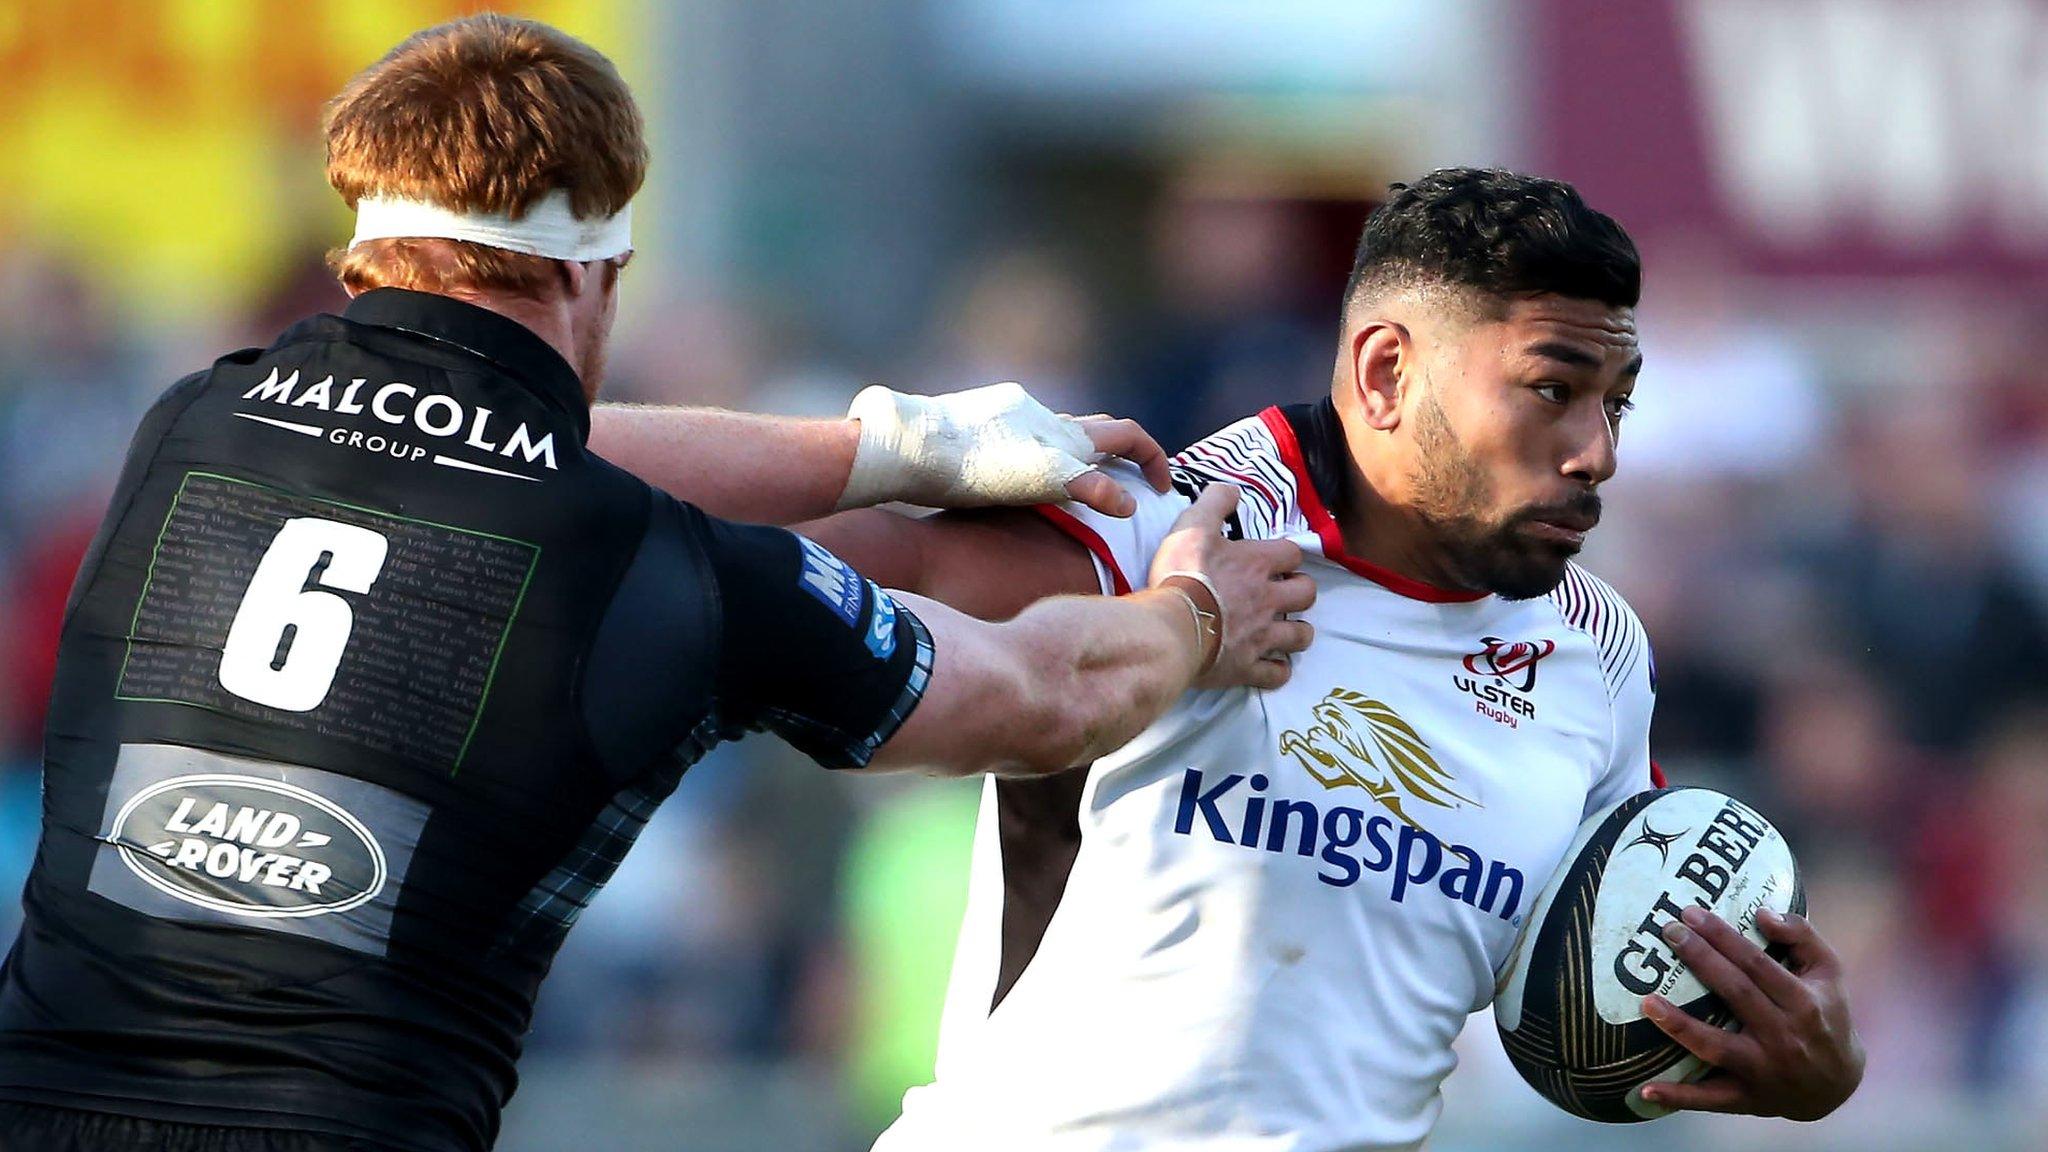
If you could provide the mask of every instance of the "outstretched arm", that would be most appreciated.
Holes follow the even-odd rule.
[[[1035,510],[1006,508],[944,513],[916,518],[878,509],[854,510],[800,526],[795,530],[825,546],[879,584],[937,600],[954,609],[983,620],[1006,621],[1045,597],[1067,594],[1087,595],[1102,590],[1088,551]]]
[[[591,450],[672,494],[724,519],[784,525],[831,515],[835,510],[895,501],[960,508],[1072,498],[1115,517],[1130,515],[1131,497],[1088,463],[1105,455],[1124,457],[1142,466],[1156,489],[1167,487],[1164,451],[1133,422],[1093,416],[1071,421],[1047,411],[1014,383],[932,397],[909,396],[874,387],[862,392],[846,420],[780,418],[702,408],[602,405],[592,410]]]
[[[830,513],[844,490],[860,438],[859,420],[783,418],[705,408],[604,404],[593,407],[589,445],[593,451],[655,486],[720,518],[759,523],[787,524]]]
[[[1139,512],[1152,542],[1144,590],[1123,596],[1055,595],[1014,614],[1041,593],[1096,588],[1091,563],[1063,537],[1027,536],[1021,514],[1007,512],[912,521],[882,515],[870,531],[854,531],[866,518],[837,518],[821,538],[846,541],[886,579],[943,594],[978,614],[1015,618],[993,625],[934,601],[887,592],[820,542],[768,527],[706,523],[722,612],[720,715],[728,729],[770,727],[822,762],[845,767],[918,768],[939,773],[1056,773],[1126,743],[1189,687],[1277,686],[1290,676],[1289,656],[1310,643],[1310,625],[1287,617],[1310,606],[1315,595],[1298,547],[1287,541],[1230,541],[1220,531],[1239,494],[1220,484],[1162,526],[1184,502],[1163,498]],[[1004,546],[1012,531],[1028,543],[1022,549]]]
[[[932,633],[936,659],[924,700],[872,761],[877,768],[918,768],[945,773],[1041,774],[1061,771],[1114,751],[1159,717],[1180,694],[1200,683],[1278,687],[1292,672],[1286,656],[1308,646],[1311,626],[1285,617],[1308,608],[1314,597],[1314,584],[1298,571],[1302,556],[1299,546],[1283,541],[1233,542],[1221,538],[1222,525],[1237,504],[1237,489],[1216,484],[1181,516],[1154,559],[1148,590],[1114,598],[1063,595],[1037,602],[1003,625],[985,624],[930,600],[905,597]],[[1223,620],[1220,631],[1202,619],[1204,613]]]
[[[816,542],[778,529],[713,521],[692,507],[681,512],[700,521],[718,597],[717,719],[722,733],[770,728],[827,766],[967,773],[1058,773],[1118,747],[1158,717],[1179,694],[1197,685],[1274,687],[1288,679],[1288,656],[1310,644],[1310,626],[1285,617],[1312,605],[1316,584],[1298,572],[1301,548],[1287,541],[1230,541],[1220,533],[1237,501],[1236,488],[1216,485],[1170,526],[1142,591],[1122,596],[1053,596],[1006,623],[986,623],[932,601],[888,592]]]

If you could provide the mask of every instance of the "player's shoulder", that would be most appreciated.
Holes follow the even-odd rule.
[[[246,387],[246,381],[241,374],[259,362],[270,349],[260,347],[248,347],[225,353],[204,367],[190,372],[177,379],[153,399],[148,410],[152,414],[180,412],[210,390]]]
[[[143,423],[145,427],[153,423],[163,423],[174,419],[203,395],[214,379],[216,366],[190,373],[174,382],[153,400],[145,412]]]
[[[1231,524],[1243,539],[1268,539],[1282,537],[1301,529],[1306,521],[1300,506],[1301,479],[1290,463],[1274,422],[1280,409],[1269,409],[1264,413],[1241,419],[1193,443],[1172,458],[1170,468],[1176,488],[1191,498],[1210,483],[1230,482],[1242,491],[1239,509]]]
[[[1641,666],[1647,667],[1650,657],[1648,635],[1640,619],[1624,597],[1607,582],[1574,562],[1568,562],[1562,579],[1546,598],[1564,625],[1587,636],[1599,654],[1603,675],[1613,693]]]
[[[1105,590],[1125,590],[1136,585],[1130,577],[1141,575],[1182,511],[1211,483],[1228,480],[1242,492],[1238,512],[1229,519],[1225,530],[1235,539],[1273,539],[1302,531],[1306,524],[1298,504],[1299,472],[1291,466],[1275,427],[1286,427],[1278,408],[1234,423],[1194,443],[1170,460],[1172,490],[1162,493],[1153,489],[1137,465],[1114,458],[1097,466],[1133,495],[1135,508],[1129,517],[1111,517],[1073,502],[1038,509],[1054,526],[1089,549],[1105,570]]]

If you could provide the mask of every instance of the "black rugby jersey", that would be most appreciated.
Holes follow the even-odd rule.
[[[661,493],[585,450],[589,416],[576,374],[550,346],[512,320],[446,297],[381,289],[176,384],[144,419],[68,606],[46,736],[42,843],[24,894],[25,924],[0,973],[0,1098],[183,1122],[328,1131],[422,1152],[483,1149],[493,1141],[537,988],[569,926],[689,764],[724,738],[770,728],[828,767],[860,767],[918,703],[931,667],[930,636],[912,614],[816,545],[779,529],[723,523]]]

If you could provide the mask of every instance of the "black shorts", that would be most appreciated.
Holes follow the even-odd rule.
[[[166,1122],[107,1113],[87,1112],[43,1105],[0,1102],[0,1152],[385,1152],[382,1146],[342,1136],[247,1127],[219,1127]]]

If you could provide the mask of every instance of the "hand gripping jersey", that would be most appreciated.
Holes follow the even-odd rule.
[[[1347,557],[1328,507],[1347,462],[1329,403],[1265,411],[1189,448],[1175,460],[1182,494],[1162,497],[1133,482],[1142,509],[1126,522],[1071,507],[1048,514],[1095,552],[1109,591],[1146,571],[1151,552],[1199,484],[1230,479],[1245,492],[1233,527],[1249,538],[1290,538],[1303,546],[1321,594],[1308,614],[1317,636],[1283,689],[1193,692],[1126,747],[1086,768],[1043,783],[990,780],[983,798],[966,916],[948,994],[935,1084],[909,1092],[903,1115],[876,1147],[883,1152],[956,1150],[1383,1150],[1416,1148],[1431,1128],[1464,1018],[1487,1004],[1518,927],[1588,811],[1653,784],[1647,744],[1652,698],[1650,658],[1638,620],[1608,587],[1574,566],[1551,596],[1519,602],[1440,591]]]
[[[589,415],[576,375],[552,348],[514,321],[445,297],[382,289],[176,385],[145,418],[68,608],[46,738],[43,841],[25,892],[26,923],[0,974],[0,1099],[175,1122],[333,1133],[418,1152],[483,1149],[493,1141],[537,988],[565,932],[688,766],[719,740],[770,727],[827,766],[860,767],[917,704],[932,662],[928,634],[910,613],[820,548],[781,530],[725,524],[657,492],[584,450]]]

